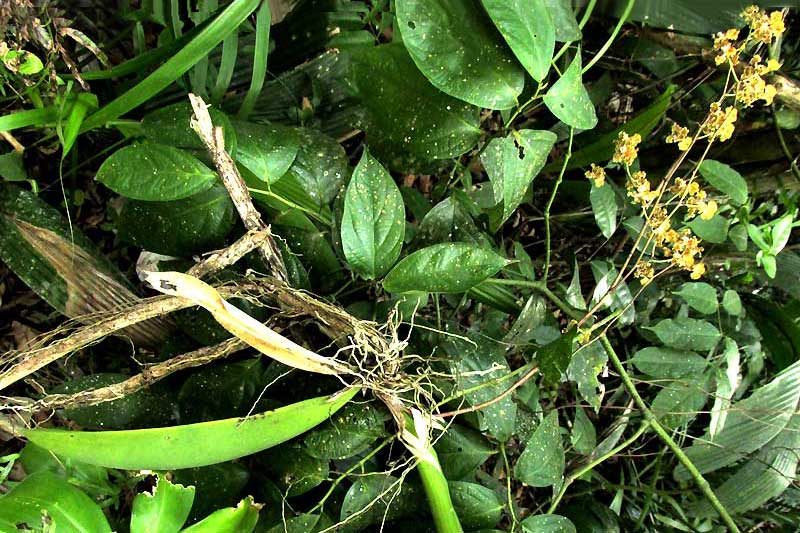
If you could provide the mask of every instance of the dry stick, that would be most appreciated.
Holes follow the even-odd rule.
[[[71,394],[54,394],[48,395],[35,402],[31,407],[33,411],[56,408],[89,406],[115,400],[138,391],[178,371],[204,365],[218,359],[223,358],[238,351],[248,348],[246,343],[237,338],[233,337],[215,345],[201,348],[175,357],[151,366],[145,369],[140,373],[121,382],[107,386]]]
[[[252,230],[248,232],[235,242],[225,249],[216,251],[210,254],[200,262],[190,268],[186,273],[195,277],[200,278],[219,271],[235,263],[245,255],[254,249],[260,246],[271,237],[269,230]]]
[[[198,95],[188,94],[194,113],[194,117],[190,125],[205,145],[226,188],[234,204],[245,227],[249,230],[270,231],[269,227],[264,223],[259,212],[254,207],[247,187],[230,155],[225,151],[223,131],[218,127],[214,127],[206,104]],[[271,270],[274,277],[283,282],[287,281],[288,275],[279,249],[271,233],[259,249],[262,257]]]

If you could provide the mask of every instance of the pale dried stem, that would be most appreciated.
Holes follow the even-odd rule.
[[[273,276],[280,281],[287,281],[288,277],[281,253],[275,241],[272,237],[269,227],[264,223],[259,212],[255,209],[247,187],[237,168],[235,163],[224,147],[224,138],[222,129],[213,125],[207,106],[200,96],[189,94],[189,98],[194,112],[194,118],[191,123],[191,127],[198,135],[206,147],[213,161],[218,173],[234,204],[244,225],[248,230],[265,231],[270,232],[263,244],[259,248],[260,253],[266,264],[272,271]]]

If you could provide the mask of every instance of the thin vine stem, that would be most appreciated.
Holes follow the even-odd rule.
[[[628,0],[628,2],[614,29],[608,39],[592,59],[592,60],[583,67],[582,73],[584,74],[595,64],[601,59],[613,43],[630,14],[637,0]]]
[[[543,282],[546,283],[548,278],[551,255],[551,239],[550,216],[550,211],[555,199],[557,192],[562,181],[572,154],[572,148],[574,133],[574,128],[570,127],[568,146],[568,150],[563,162],[562,167],[544,212],[546,237],[546,250],[545,263],[543,277]]]
[[[644,434],[650,428],[650,422],[645,421],[630,438],[625,441],[608,452],[602,455],[568,476],[563,483],[559,492],[551,503],[548,514],[552,514],[555,510],[569,487],[573,482],[592,470],[597,466],[630,446]]]
[[[599,338],[621,379],[627,391],[639,408],[649,425],[664,443],[673,453],[681,464],[685,467],[700,489],[726,525],[732,532],[739,533],[739,529],[730,514],[714,493],[708,482],[679,445],[674,440],[669,433],[659,422],[644,400],[639,394],[632,380],[607,337],[603,336]]]

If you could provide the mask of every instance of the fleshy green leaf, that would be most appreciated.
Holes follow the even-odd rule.
[[[555,27],[545,0],[482,0],[483,5],[492,20],[520,62],[536,81],[542,81],[548,73],[555,46]]]
[[[644,328],[653,331],[661,342],[667,346],[681,350],[689,350],[706,351],[715,347],[721,336],[719,330],[712,324],[703,320],[681,317],[681,318],[660,320],[655,326]]]
[[[576,533],[576,529],[573,523],[567,518],[559,515],[549,514],[543,514],[528,517],[521,522],[524,533]]]
[[[137,200],[152,201],[163,201],[178,200],[209,189],[217,178],[216,174],[196,158],[183,151],[169,146],[147,142],[122,148],[106,159],[97,172],[96,179],[118,194]]]
[[[663,347],[647,347],[636,352],[630,360],[640,372],[655,378],[666,379],[673,379],[700,374],[707,368],[708,364],[706,360],[695,353],[687,350],[679,350]]]
[[[46,512],[55,526],[54,531],[69,531],[91,533],[112,532],[111,528],[100,507],[84,493],[59,477],[47,471],[42,471],[28,476],[21,482],[0,498],[0,525],[7,523],[16,525],[25,524],[35,531],[43,527],[42,513]]]
[[[558,419],[558,413],[555,409],[543,419],[527,443],[514,468],[515,475],[521,482],[534,487],[544,487],[557,484],[561,482],[565,466],[565,457],[560,434]]]
[[[502,138],[496,138],[491,141],[480,157],[492,183],[495,202],[502,203],[502,217],[495,225],[495,229],[508,219],[522,201],[526,191],[535,177],[543,167],[552,148],[557,139],[554,133],[542,130],[520,130]]]
[[[493,490],[476,483],[461,481],[450,481],[448,484],[453,506],[463,527],[470,531],[495,527],[502,517],[504,504]]]
[[[463,292],[494,275],[507,264],[506,259],[492,251],[473,245],[462,243],[440,243],[417,251],[400,261],[387,275],[383,283],[385,290],[392,292],[422,291],[426,292],[455,293]]]
[[[689,306],[703,314],[707,315],[716,313],[718,306],[718,301],[716,289],[707,283],[703,282],[687,282],[682,284],[679,290],[674,290],[672,295],[677,295],[684,299]]]
[[[612,187],[608,184],[598,187],[592,182],[590,193],[590,200],[595,220],[603,235],[607,239],[611,237],[617,228],[617,216],[619,208],[617,202],[615,193]]]
[[[450,95],[475,105],[491,109],[509,109],[517,104],[517,98],[524,87],[524,73],[492,24],[484,15],[477,0],[396,0],[397,25],[404,43],[416,65],[435,87]]]
[[[570,65],[556,82],[552,85],[543,98],[545,105],[557,118],[569,126],[584,130],[594,128],[598,122],[594,107],[582,82],[581,63],[581,58],[579,53]]]
[[[293,177],[300,185],[303,191],[315,204],[317,208],[328,205],[337,194],[349,175],[350,169],[347,156],[342,147],[332,138],[316,130],[308,128],[298,128],[297,132],[299,136],[300,147],[296,157],[286,176],[274,184],[273,191],[282,183],[288,182],[287,178]]]
[[[271,184],[278,180],[287,172],[294,162],[300,147],[299,135],[296,129],[291,128],[277,124],[258,124],[240,121],[236,121],[232,124],[236,131],[237,147],[235,154],[236,161],[260,180]]]
[[[174,484],[161,475],[157,475],[153,493],[143,492],[136,495],[133,502],[130,526],[131,533],[171,533],[180,531],[191,510],[194,498],[195,488]]]
[[[120,239],[151,252],[180,257],[187,257],[223,247],[227,236],[235,226],[237,218],[234,206],[225,187],[220,183],[216,183],[210,189],[179,200],[163,202],[154,202],[130,200],[123,206],[117,222],[118,234]]]
[[[405,211],[402,196],[393,179],[380,163],[365,150],[347,188],[341,225],[341,235],[343,250],[348,262],[355,272],[366,279],[378,279],[390,269],[400,255],[405,231]]]
[[[431,160],[456,157],[466,152],[476,144],[480,136],[479,121],[479,109],[444,93],[435,87],[422,75],[401,43],[393,43],[359,51],[353,58],[355,79],[361,101],[366,109],[366,120],[364,128],[367,134],[367,143],[390,167],[405,166],[390,159],[406,153],[414,161],[426,162]]]
[[[724,292],[722,302],[723,309],[729,314],[735,316],[740,316],[743,311],[742,303],[738,293],[734,290],[729,289]]]
[[[88,463],[114,468],[137,470],[142,469],[164,470],[209,465],[248,455],[283,442],[316,426],[347,403],[359,390],[352,389],[334,399],[325,396],[299,402],[276,410],[254,415],[245,420],[237,418],[171,427],[124,431],[110,431],[96,432],[53,429],[26,429],[21,432],[30,441],[57,454]]]
[[[259,512],[261,506],[255,503],[252,497],[250,496],[244,499],[235,507],[224,508],[216,511],[201,521],[182,531],[185,533],[250,533],[255,527],[258,520]]]
[[[733,203],[737,205],[741,205],[747,202],[748,194],[748,189],[746,180],[735,170],[731,167],[718,161],[707,159],[699,165],[699,172],[707,182],[720,191],[728,195]]]

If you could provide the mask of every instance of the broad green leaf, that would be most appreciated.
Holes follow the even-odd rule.
[[[660,320],[655,326],[645,327],[656,335],[662,343],[669,347],[681,350],[689,350],[706,351],[715,347],[721,336],[719,330],[712,324],[703,320],[681,317],[681,318]]]
[[[472,474],[495,452],[489,445],[485,437],[480,433],[470,428],[453,423],[435,442],[435,447],[441,467],[446,477],[453,480],[461,480],[467,478]]]
[[[770,252],[772,255],[776,255],[782,251],[788,242],[791,235],[793,225],[794,213],[788,213],[781,217],[772,225],[771,232],[771,237],[772,243],[770,247]]]
[[[743,252],[747,250],[748,242],[748,236],[746,224],[738,223],[729,228],[728,237],[738,251]]]
[[[517,318],[514,322],[503,340],[513,345],[526,344],[535,338],[536,330],[545,320],[547,316],[547,307],[544,298],[538,294],[534,294],[528,298],[525,305],[519,313]]]
[[[264,452],[258,456],[258,462],[261,467],[271,478],[282,493],[290,497],[298,496],[306,493],[322,484],[329,477],[329,459],[313,457],[304,450],[305,446],[287,443]]]
[[[481,0],[483,6],[517,58],[534,79],[541,82],[548,73],[555,46],[555,29],[546,0]]]
[[[718,301],[716,289],[707,283],[703,282],[687,282],[682,284],[679,290],[673,290],[673,295],[677,295],[686,301],[689,306],[703,314],[707,315],[716,313],[718,306]]]
[[[195,487],[185,487],[179,484],[174,484],[162,475],[157,475],[153,493],[145,492],[137,494],[133,501],[130,525],[130,533],[171,533],[180,531],[188,517],[191,510],[195,492]]]
[[[558,419],[558,413],[555,409],[543,419],[527,443],[514,468],[514,473],[517,479],[527,485],[535,487],[544,487],[559,484],[562,479],[565,466],[565,457],[560,434]]]
[[[733,316],[740,316],[744,310],[738,293],[735,290],[729,289],[724,292],[722,302],[723,309],[729,314]]]
[[[521,203],[526,191],[547,160],[548,155],[557,139],[554,133],[543,130],[519,130],[505,137],[492,139],[480,157],[492,184],[495,202],[502,203],[502,218],[494,225],[496,230],[506,221]]]
[[[244,499],[235,507],[224,508],[216,511],[201,521],[183,530],[184,533],[250,533],[255,527],[258,520],[259,512],[262,507],[254,502],[253,497],[249,496]]]
[[[572,0],[545,0],[545,3],[552,19],[553,24],[555,28],[555,37],[556,41],[563,42],[576,41],[581,39],[581,32],[574,14],[573,9]]]
[[[273,191],[291,175],[299,183],[303,190],[314,202],[317,207],[325,206],[329,204],[339,192],[339,188],[344,184],[350,172],[347,155],[342,147],[332,138],[316,130],[308,128],[299,128],[297,131],[299,135],[300,147],[296,157],[286,176],[274,184]]]
[[[520,272],[524,277],[531,281],[536,281],[536,275],[533,264],[529,254],[525,250],[524,246],[517,241],[514,241],[514,256],[517,262],[517,265]]]
[[[346,493],[341,506],[340,520],[346,520],[349,526],[348,531],[360,531],[373,524],[379,524],[416,513],[423,506],[427,506],[422,492],[417,486],[389,475],[358,476]]]
[[[492,242],[476,225],[474,221],[466,209],[456,197],[451,196],[437,204],[426,214],[420,223],[413,244],[418,245],[431,245],[449,241],[469,243],[484,248],[491,248]]]
[[[760,449],[746,462],[737,468],[734,474],[718,487],[714,488],[714,492],[728,511],[734,515],[757,509],[771,500],[778,497],[789,487],[796,476],[800,456],[797,452],[800,447],[800,416],[795,414],[786,426],[775,439]],[[704,500],[692,510],[694,514],[704,517],[716,516],[716,511]]]
[[[144,116],[141,125],[141,130],[145,137],[152,142],[177,148],[196,150],[205,153],[207,149],[200,137],[191,127],[190,123],[194,115],[191,104],[188,100],[161,108]],[[213,125],[223,129],[225,150],[234,155],[237,150],[237,135],[227,115],[214,107],[210,107],[209,112]]]
[[[586,310],[586,302],[583,296],[580,279],[580,268],[576,259],[574,262],[573,274],[569,285],[566,290],[565,301],[576,309],[582,310]]]
[[[166,424],[172,422],[174,404],[153,390],[145,389],[96,405],[63,409],[63,417],[83,427],[98,427],[106,429],[126,429],[144,427],[154,424]],[[123,381],[129,377],[123,374],[107,373],[97,373],[68,381],[47,392],[55,394],[73,394],[94,389]]]
[[[397,17],[396,29],[400,31],[404,43],[416,65],[435,87],[450,95],[475,105],[491,109],[508,109],[517,105],[517,98],[524,87],[524,73],[489,20],[485,17],[477,0],[397,0],[395,4]]]
[[[43,526],[42,514],[46,512],[54,526],[52,531],[99,533],[112,531],[102,509],[84,493],[56,475],[46,471],[30,474],[21,482],[0,498],[0,525],[7,523],[16,525],[25,523],[30,529],[39,530]]]
[[[703,375],[696,375],[677,381],[673,381],[660,390],[651,404],[651,409],[662,424],[669,428],[677,428],[690,422],[703,408],[710,393],[707,389],[708,381]]]
[[[448,338],[441,347],[451,357],[450,369],[456,377],[456,386],[459,391],[468,390],[508,374],[510,369],[504,355],[505,351],[504,345],[484,337],[472,336],[472,342],[454,337]],[[479,429],[487,432],[500,441],[505,442],[512,436],[517,414],[517,407],[512,398],[509,396],[477,411]],[[494,399],[508,388],[503,382],[498,384],[481,388],[464,395],[463,402],[474,406]]]
[[[467,290],[495,274],[507,264],[507,260],[493,251],[463,243],[440,243],[417,251],[401,260],[386,276],[383,283],[385,290],[395,293],[411,291],[417,291],[445,293],[459,293]]]
[[[608,356],[603,347],[597,342],[579,348],[572,356],[566,371],[567,378],[577,384],[580,396],[593,407],[595,411],[599,410],[602,398],[603,388],[598,377],[607,364]]]
[[[543,100],[548,109],[560,120],[567,125],[576,128],[585,130],[594,128],[598,122],[594,107],[582,82],[581,57],[579,53],[561,76],[550,88],[544,96]]]
[[[469,530],[476,530],[494,527],[500,520],[503,514],[504,504],[494,491],[476,483],[461,481],[450,481],[448,484],[453,506],[463,527]]]
[[[374,441],[386,433],[384,426],[386,418],[374,403],[361,403],[347,405],[329,420],[304,436],[303,441],[305,451],[313,457],[324,459],[346,459],[367,450]]]
[[[727,239],[730,222],[728,218],[724,217],[717,213],[709,220],[704,220],[699,217],[694,218],[688,225],[695,234],[703,240],[708,242],[717,244],[722,243]]]
[[[675,379],[700,374],[707,368],[708,364],[706,360],[692,351],[675,349],[663,347],[648,347],[637,351],[630,360],[639,371],[652,377],[662,379]]]
[[[169,146],[148,142],[124,147],[107,158],[98,170],[95,179],[120,195],[137,200],[154,201],[163,201],[178,200],[209,189],[218,177],[215,173],[196,158],[183,151]]]
[[[565,376],[573,355],[573,344],[576,333],[574,327],[567,332],[561,335],[556,339],[538,349],[536,352],[535,357],[543,377],[548,384],[555,386],[560,383],[563,377]]]
[[[596,431],[594,426],[582,407],[577,405],[572,430],[570,434],[570,440],[575,451],[584,455],[590,455],[596,446]]]
[[[405,153],[414,161],[426,162],[431,160],[456,157],[466,152],[476,144],[480,135],[479,122],[479,109],[444,93],[435,87],[422,75],[401,43],[392,43],[359,51],[353,58],[355,80],[361,101],[366,111],[364,130],[367,134],[367,144],[391,167],[404,167],[391,159]]]
[[[300,141],[298,130],[277,124],[261,124],[239,121],[234,121],[233,126],[236,132],[237,144],[235,155],[236,162],[245,168],[260,180],[270,184],[275,182],[287,172],[294,162],[300,147]]]
[[[341,225],[341,237],[344,254],[349,264],[357,274],[368,280],[382,277],[394,264],[399,256],[402,247],[405,230],[405,211],[402,196],[393,179],[378,161],[371,157],[366,148],[346,190],[343,215]]]
[[[354,388],[336,397],[317,397],[264,413],[257,414],[246,419],[234,418],[210,422],[171,427],[124,431],[89,432],[54,429],[26,429],[21,432],[30,441],[59,455],[110,468],[164,470],[209,465],[248,455],[288,440],[316,426],[346,404],[359,390]],[[199,448],[197,442],[206,443]]]
[[[693,445],[685,450],[687,455],[701,473],[709,472],[725,467],[742,459],[748,454],[761,448],[769,442],[784,429],[797,408],[800,397],[800,362],[796,362],[779,374],[769,383],[759,388],[747,398],[734,403],[730,409],[723,429],[712,438],[707,434],[693,441]],[[683,466],[678,466],[673,474],[676,479],[682,481],[692,478]]]
[[[590,193],[590,200],[595,220],[603,235],[607,239],[611,237],[617,228],[617,216],[619,209],[613,187],[606,183],[599,187],[592,183]]]
[[[747,202],[748,194],[747,182],[738,172],[731,167],[718,161],[707,159],[699,165],[699,172],[707,182],[720,191],[728,195],[733,203],[737,205],[742,205]]]
[[[179,200],[160,202],[128,200],[123,207],[117,221],[118,234],[120,239],[151,252],[172,256],[187,257],[220,248],[225,244],[225,239],[234,227],[238,218],[233,204],[225,187],[220,183],[215,183],[210,189]]]
[[[12,151],[7,153],[0,155],[0,177],[8,181],[26,181],[28,178],[23,162],[22,154],[16,151]]]
[[[93,114],[84,122],[82,132],[99,127],[137,107],[165,89],[203,58],[230,34],[235,31],[260,4],[260,0],[235,0],[230,3],[206,26],[165,62],[136,85]]]
[[[522,528],[524,533],[576,533],[576,529],[573,523],[567,518],[559,515],[549,514],[529,516],[521,522]]]

